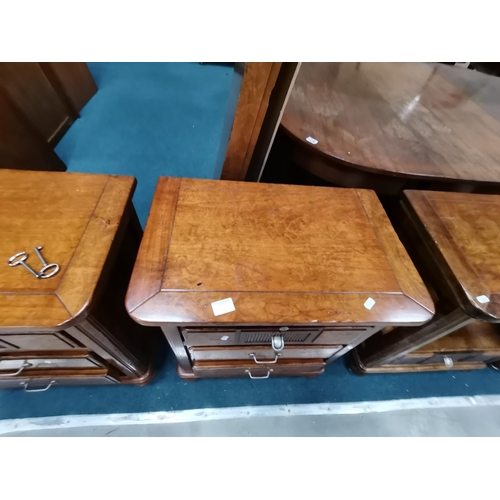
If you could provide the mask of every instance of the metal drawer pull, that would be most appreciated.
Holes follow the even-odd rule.
[[[26,368],[32,367],[34,365],[26,361],[22,364],[22,365],[16,372],[7,374],[3,374],[4,377],[13,377],[18,375]]]
[[[254,362],[257,364],[273,364],[277,363],[278,359],[278,358],[281,354],[279,353],[275,354],[274,360],[265,360],[261,361],[257,360],[255,355],[254,353],[250,353],[249,356],[253,358]]]
[[[283,350],[285,345],[284,341],[283,336],[279,335],[274,335],[272,338],[271,342],[273,349],[275,352],[279,352]]]
[[[454,363],[452,359],[452,358],[445,356],[444,355],[443,360],[445,367],[449,368],[453,367]]]
[[[245,373],[247,373],[251,379],[267,379],[270,377],[270,373],[274,370],[270,369],[269,368],[266,376],[253,376],[250,370],[245,370]]]
[[[55,382],[55,380],[52,380],[46,387],[39,389],[28,389],[29,381],[24,383],[25,384],[21,383],[21,385],[24,385],[24,390],[29,393],[42,392],[47,391]]]

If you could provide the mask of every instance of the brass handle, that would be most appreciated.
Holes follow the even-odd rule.
[[[18,375],[26,368],[32,367],[34,365],[28,362],[26,360],[22,365],[16,372],[7,374],[3,374],[2,376],[7,377],[13,377]]]
[[[39,389],[28,389],[29,381],[24,383],[24,388],[25,392],[32,393],[39,392],[43,392],[48,390],[55,382],[55,380],[53,380],[49,382],[49,383],[46,387]]]
[[[271,369],[268,369],[267,375],[263,376],[253,376],[250,370],[245,370],[245,373],[247,373],[251,379],[257,379],[255,380],[262,379],[267,379],[270,377],[270,373],[274,370]]]
[[[257,364],[273,364],[277,363],[280,353],[276,354],[273,360],[265,360],[261,361],[257,360],[257,359],[254,353],[250,353],[249,356],[253,358],[254,362]]]

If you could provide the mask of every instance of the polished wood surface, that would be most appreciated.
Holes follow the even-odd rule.
[[[92,301],[94,291],[124,211],[135,185],[135,178],[103,175],[71,174],[59,174],[44,172],[21,172],[10,170],[0,170],[0,186],[2,197],[0,205],[0,231],[3,236],[0,245],[0,251],[6,261],[0,267],[0,327],[28,329],[37,326],[57,328],[81,314]],[[50,279],[36,279],[21,266],[9,267],[6,262],[10,256],[26,250],[30,255],[26,263],[36,268],[40,264],[32,248],[38,245],[42,246],[44,256],[48,262],[59,263],[60,271]]]
[[[0,170],[0,251],[4,261],[0,268],[0,363],[6,360],[26,363],[21,373],[0,373],[0,388],[12,387],[7,378],[15,376],[21,381],[41,370],[58,380],[69,374],[62,370],[70,370],[81,384],[86,376],[72,360],[75,355],[90,357],[99,363],[95,366],[119,382],[142,384],[152,376],[149,346],[150,335],[142,336],[142,330],[126,313],[123,302],[142,234],[131,200],[135,185],[134,177],[9,170]],[[43,256],[48,263],[56,263],[61,267],[58,273],[46,279],[38,279],[21,266],[10,267],[7,262],[10,256],[23,251],[29,253],[26,263],[36,271],[41,270],[42,264],[34,251],[35,246],[41,246]],[[37,363],[29,362],[34,358],[40,359]],[[108,378],[101,377],[104,384]]]
[[[403,227],[413,235],[410,244],[419,248],[419,255],[423,260],[413,258],[422,276],[429,280],[437,307],[436,315],[430,322],[420,328],[399,328],[384,335],[377,335],[365,342],[358,352],[358,366],[365,372],[393,371],[389,365],[399,366],[416,357],[418,362],[431,363],[427,358],[438,359],[445,355],[453,361],[470,363],[474,361],[477,369],[484,367],[484,363],[494,360],[500,355],[500,332],[495,324],[500,322],[500,302],[499,298],[500,272],[500,259],[497,249],[500,242],[500,196],[444,192],[405,191],[402,203]],[[406,366],[405,372],[414,367]]]
[[[498,251],[500,244],[500,196],[456,193],[405,191],[404,206],[410,217],[417,218],[419,231],[425,243],[440,265],[446,280],[453,289],[462,308],[470,315],[476,318],[492,322],[500,321],[500,257]],[[480,298],[484,296],[488,299],[488,303],[481,303]]]
[[[368,187],[374,173],[388,183],[397,182],[392,189],[397,192],[402,188],[404,180],[435,181],[466,184],[470,190],[475,185],[500,187],[500,79],[477,72],[435,63],[303,63],[293,89],[282,119],[282,127],[299,147],[295,159],[298,164],[328,181],[355,187]],[[308,136],[319,141],[315,146],[305,141]]]
[[[272,352],[273,338],[278,337],[286,344],[284,359],[294,359],[303,368],[290,370],[278,368],[272,374],[309,375],[322,373],[322,365],[310,364],[309,347],[324,353],[323,362],[329,362],[342,355],[386,325],[418,325],[430,320],[434,311],[431,298],[393,229],[375,194],[371,191],[171,178],[159,178],[152,207],[126,298],[126,307],[132,318],[140,324],[161,326],[177,357],[181,376],[187,379],[208,376],[245,376],[248,360],[239,365],[223,365],[231,360],[230,347],[253,348],[246,358],[257,348]],[[211,303],[228,298],[232,299],[236,310],[215,317]],[[210,346],[210,367],[198,364],[196,347]],[[364,305],[370,297],[376,302],[371,309]],[[255,361],[254,366],[261,372],[262,366]],[[304,349],[292,349],[299,344]]]
[[[246,62],[234,116],[233,118],[232,111],[227,118],[232,124],[229,143],[220,145],[226,153],[220,179],[231,180],[244,180],[248,169],[267,110],[270,96],[276,82],[281,66],[281,62]]]
[[[127,307],[133,318],[143,324],[156,325],[169,322],[261,323],[362,322],[411,324],[426,322],[433,314],[432,302],[412,263],[398,239],[374,193],[369,191],[183,179],[160,178],[127,297]],[[214,318],[210,303],[231,296],[237,311]],[[362,304],[371,296],[378,305],[369,310]]]

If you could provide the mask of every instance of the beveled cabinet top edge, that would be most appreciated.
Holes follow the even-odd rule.
[[[426,241],[429,248],[434,254],[441,256],[445,263],[445,268],[441,267],[443,274],[453,288],[467,301],[464,306],[469,314],[481,320],[496,322],[500,320],[500,294],[490,290],[473,268],[471,263],[437,213],[432,203],[433,198],[443,201],[450,197],[450,202],[471,203],[487,203],[488,197],[492,198],[491,202],[497,204],[500,200],[500,195],[477,195],[473,193],[436,192],[432,191],[404,190],[402,199],[410,208],[418,220],[420,229],[427,237]],[[477,300],[482,296],[487,296],[490,302],[482,303]],[[477,196],[481,201],[473,200]]]
[[[67,266],[57,289],[53,292],[41,293],[19,292],[0,292],[0,302],[7,304],[10,296],[23,297],[27,300],[45,301],[50,307],[33,304],[29,314],[20,322],[8,314],[9,307],[2,314],[0,331],[57,331],[74,324],[87,315],[87,309],[91,305],[101,274],[126,207],[130,201],[136,185],[136,177],[118,175],[64,172],[23,171],[23,175],[44,176],[72,176],[105,178],[102,190],[95,203],[92,214]],[[81,253],[81,246],[92,236],[91,231],[99,228],[100,245],[98,254],[92,264],[90,272],[88,272],[88,252]],[[71,275],[74,267],[87,270],[82,276],[76,276],[79,290],[72,290]],[[16,171],[5,169],[0,171],[0,179],[3,172],[11,173]],[[95,247],[89,239],[87,246]]]
[[[171,302],[163,299],[176,297],[185,299],[189,296],[197,301],[203,296],[227,294],[220,291],[186,291],[161,290],[161,284],[168,256],[168,246],[161,252],[154,246],[162,236],[170,241],[170,237],[175,221],[175,212],[180,189],[206,189],[254,192],[286,192],[290,194],[304,194],[304,188],[329,197],[333,192],[354,195],[367,211],[362,193],[371,193],[371,207],[367,208],[373,212],[373,206],[380,203],[372,190],[358,190],[346,188],[317,187],[225,181],[204,180],[169,177],[159,177],[149,217],[126,297],[126,307],[129,314],[136,322],[149,325],[171,322],[176,323],[192,323],[196,321],[218,323],[248,322],[261,324],[278,321],[276,314],[247,315],[246,319],[225,317],[205,316],[201,311],[209,306],[210,302],[206,302],[197,313],[179,316],[157,308],[163,302],[170,310]],[[413,294],[403,284],[401,293],[384,294],[388,296],[398,297],[398,307],[408,308],[413,319],[409,318],[406,323],[411,324],[421,324],[431,319],[434,313],[434,306],[423,283],[417,273],[417,285],[418,293]],[[336,292],[331,294],[320,292],[301,294],[286,292],[263,293],[257,292],[229,292],[246,300],[252,297],[289,296],[298,295],[314,297],[336,296],[336,302],[342,297],[348,297],[350,301],[354,296],[363,297],[362,307],[370,294]],[[402,247],[381,205],[376,211],[376,217],[383,217],[384,230]],[[322,324],[329,324],[337,322],[327,310],[316,314],[323,318]],[[388,314],[377,316],[379,322],[391,323],[394,315]],[[397,280],[401,285],[402,273],[397,274],[393,261],[392,268]],[[403,249],[412,269],[410,273],[413,277],[416,270]],[[366,215],[373,225],[372,216],[367,212]],[[170,197],[170,202],[166,202],[161,196]],[[383,293],[373,294],[379,297],[382,302]],[[319,322],[319,319],[312,318],[310,322]],[[376,320],[367,318],[368,324]],[[409,263],[404,261],[403,268]],[[382,247],[383,251],[387,254],[386,248]],[[157,235],[159,230],[163,236]],[[327,308],[332,306],[331,300]],[[306,319],[302,324],[308,324]]]

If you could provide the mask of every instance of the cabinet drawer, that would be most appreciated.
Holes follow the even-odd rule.
[[[480,354],[475,354],[470,358],[466,361],[475,362],[480,362],[489,363],[494,362],[498,360],[500,360],[500,353],[478,353]]]
[[[349,344],[356,340],[358,337],[363,336],[370,332],[375,333],[377,329],[373,326],[341,326],[337,327],[327,327],[322,332],[314,341],[315,344],[322,344],[326,345],[331,344]]]
[[[459,362],[468,361],[475,355],[472,353],[463,352],[455,353],[448,353],[445,352],[441,353],[437,353],[429,357],[421,362],[423,364],[444,364],[446,358],[450,359],[454,362]]]
[[[239,360],[253,361],[256,365],[267,361],[272,362],[276,359],[276,353],[271,347],[267,346],[242,347],[232,346],[228,346],[224,348],[216,349],[209,347],[188,347],[189,353],[193,361]],[[327,359],[342,348],[344,346],[300,346],[288,345],[278,355],[278,359]]]
[[[2,359],[0,355],[0,377],[4,376],[17,372],[26,374],[34,370],[44,370],[82,368],[101,368],[103,364],[89,357],[73,358],[34,358]]]
[[[237,333],[235,329],[197,329],[181,328],[182,335],[187,346],[201,346],[232,345],[237,344]]]
[[[402,364],[418,364],[428,360],[430,357],[430,355],[427,356],[423,355],[413,355],[409,353],[400,358],[397,359],[390,363],[398,365]]]
[[[249,328],[203,328],[198,329],[192,328],[181,328],[182,335],[187,346],[215,346],[238,345],[254,345],[271,344],[272,336],[279,335],[283,337],[285,344],[289,343],[296,344],[311,344],[320,332],[320,328],[314,328],[310,329],[295,327],[275,326],[277,327]]]
[[[257,365],[243,361],[199,361],[193,365],[193,371],[196,377],[207,377],[211,378],[224,377],[243,377],[264,380],[270,377],[281,376],[314,376],[322,374],[325,368],[325,364],[322,359],[312,359],[307,362],[300,362],[296,360],[279,360],[278,363],[271,365]]]
[[[62,333],[52,334],[0,334],[0,355],[6,352],[14,352],[20,350],[35,351],[66,350],[78,347],[78,345],[69,337]]]
[[[110,385],[119,383],[116,379],[108,375],[89,376],[87,375],[83,376],[79,375],[69,376],[50,376],[45,375],[41,376],[35,376],[6,379],[0,379],[0,389],[23,389],[27,392],[43,392],[55,386],[78,385]]]

